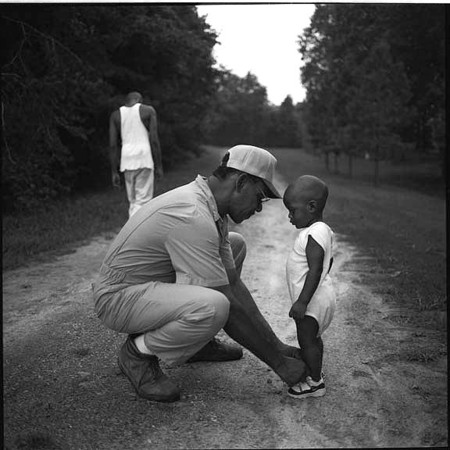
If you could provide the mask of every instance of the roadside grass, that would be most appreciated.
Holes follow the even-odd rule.
[[[369,175],[363,171],[358,175],[364,161],[354,165],[354,177],[328,172],[322,159],[298,149],[270,149],[278,159],[278,170],[289,182],[303,174],[311,174],[322,178],[329,184],[330,192],[324,218],[336,232],[349,242],[359,247],[364,255],[372,258],[377,267],[376,284],[369,273],[362,277],[362,282],[370,284],[385,301],[399,306],[409,311],[408,321],[428,328],[446,328],[446,320],[436,320],[446,312],[446,217],[443,184],[439,179],[439,169],[436,165],[434,179],[429,164],[411,164],[407,166],[381,167],[380,185],[375,188]],[[101,234],[114,235],[126,221],[128,205],[124,189],[119,191],[111,189],[52,203],[32,213],[3,217],[3,271],[38,261],[42,261],[59,254],[72,251],[77,246]],[[208,146],[201,157],[189,157],[183,166],[168,172],[157,186],[156,195],[193,180],[197,174],[209,175],[219,162],[222,149]],[[441,188],[430,189],[422,180],[433,178],[433,185]],[[409,189],[397,186],[402,183]]]
[[[439,176],[442,171],[437,155],[431,155],[426,157],[422,157],[418,155],[412,155],[405,161],[398,162],[390,161],[380,161],[379,166],[379,185],[391,185],[414,190],[427,194],[444,198],[446,193],[445,190],[445,182],[443,177]],[[355,181],[362,181],[373,183],[374,175],[374,161],[354,157],[352,160],[352,179]],[[340,155],[337,159],[337,164],[333,155],[329,158],[329,168],[331,173],[335,173],[348,178],[350,173],[349,164],[349,159],[347,155]],[[325,162],[323,158],[323,166]]]
[[[419,349],[415,350],[411,349],[402,355],[402,359],[411,362],[419,362],[425,364],[438,361],[442,357],[447,355],[447,347],[443,345],[439,345],[431,348],[428,346],[423,349]]]
[[[37,210],[24,214],[16,214],[3,217],[3,233],[2,237],[3,257],[3,270],[11,269],[37,261],[41,261],[62,253],[70,252],[74,245],[78,245],[96,235],[118,228],[126,218],[126,211],[127,205],[122,193],[110,190],[53,202]]]
[[[3,271],[38,262],[47,261],[55,256],[73,251],[78,246],[101,234],[110,234],[112,238],[128,219],[128,204],[124,186],[119,190],[112,188],[67,199],[54,201],[32,212],[4,215],[2,219],[2,259]],[[210,150],[200,158],[188,157],[183,167],[168,172],[160,182],[156,184],[156,195],[193,180],[198,173],[208,174],[218,165],[220,158],[217,152]]]

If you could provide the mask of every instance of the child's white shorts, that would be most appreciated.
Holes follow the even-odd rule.
[[[319,326],[318,336],[322,335],[324,331],[328,328],[333,318],[336,307],[336,297],[334,288],[331,279],[326,279],[317,289],[307,307],[305,315],[313,317],[317,322]]]

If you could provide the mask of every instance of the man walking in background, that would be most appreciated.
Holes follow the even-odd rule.
[[[123,172],[129,205],[129,213],[130,217],[144,204],[153,198],[155,175],[157,180],[163,176],[161,153],[157,130],[157,119],[155,109],[151,106],[143,104],[143,96],[137,92],[132,92],[127,95],[125,105],[111,113],[109,134],[110,144],[110,158],[112,174],[112,182],[114,187],[120,187],[120,179],[119,170]],[[119,142],[121,142],[121,149],[119,152]]]

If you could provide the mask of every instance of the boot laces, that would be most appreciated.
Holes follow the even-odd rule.
[[[220,339],[216,338],[213,338],[210,342],[212,349],[216,350],[221,344],[221,343]]]
[[[164,375],[161,368],[159,362],[158,358],[155,356],[155,359],[150,362],[149,366],[155,378],[158,378]]]

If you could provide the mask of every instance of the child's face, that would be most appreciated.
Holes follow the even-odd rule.
[[[291,223],[298,229],[307,227],[310,223],[312,218],[310,211],[308,211],[308,202],[302,198],[295,198],[288,190],[283,198],[283,202],[289,213],[288,217]]]

